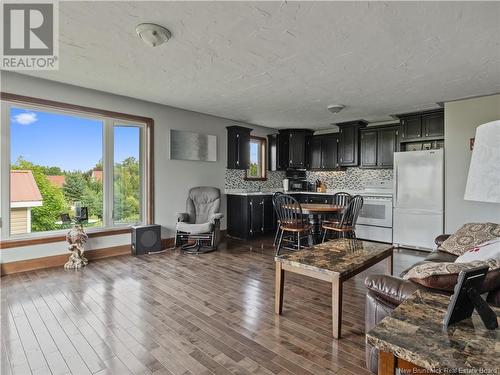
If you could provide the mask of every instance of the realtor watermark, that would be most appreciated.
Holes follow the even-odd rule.
[[[1,7],[2,31],[2,45],[1,68],[5,70],[58,70],[58,1],[39,1],[35,0],[27,1],[12,1],[4,0]]]

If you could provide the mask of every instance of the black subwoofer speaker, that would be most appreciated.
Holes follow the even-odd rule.
[[[142,226],[132,226],[132,255],[138,255],[151,253],[158,252],[162,250],[161,241],[161,225],[144,225]]]

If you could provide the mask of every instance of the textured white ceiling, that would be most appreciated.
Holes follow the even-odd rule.
[[[295,127],[326,128],[329,123],[363,118],[369,121],[384,121],[392,114],[436,107],[436,102],[500,92],[500,2],[173,2],[65,2],[60,2],[60,70],[52,72],[25,72],[35,76],[271,127]],[[173,37],[168,43],[156,48],[151,48],[142,43],[135,34],[135,26],[142,22],[154,22],[169,28]],[[340,114],[332,115],[325,108],[331,103],[341,103],[347,106]]]

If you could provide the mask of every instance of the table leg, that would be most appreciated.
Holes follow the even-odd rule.
[[[391,254],[387,259],[387,272],[391,275],[393,275],[393,253],[391,253]]]
[[[396,359],[393,353],[379,351],[378,370],[378,375],[393,375],[395,374],[396,366]]]
[[[337,275],[332,281],[332,314],[333,336],[335,339],[339,339],[341,335],[342,311],[342,301],[343,283]]]
[[[276,267],[275,282],[275,313],[279,315],[283,314],[282,313],[283,305],[284,283],[284,271],[282,268],[282,263],[280,262],[275,262]]]

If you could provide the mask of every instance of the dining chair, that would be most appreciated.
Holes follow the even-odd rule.
[[[338,237],[356,238],[355,231],[356,223],[360,212],[363,205],[363,197],[359,195],[354,195],[351,199],[346,207],[342,212],[340,220],[337,222],[332,222],[322,223],[323,235],[322,242],[325,242],[329,231],[337,233]]]
[[[333,195],[329,200],[329,204],[340,206],[347,207],[347,206],[352,198],[352,195],[348,193],[344,192],[338,192]],[[330,225],[334,223],[338,223],[340,221],[342,212],[338,212],[328,216],[330,217],[321,221],[321,224],[325,224]]]
[[[291,196],[286,194],[276,195],[274,200],[276,212],[278,217],[280,230],[279,239],[276,251],[275,256],[279,255],[283,241],[284,233],[290,233],[293,237],[297,236],[296,243],[296,250],[300,250],[301,246],[301,239],[303,239],[306,233],[310,244],[313,244],[313,236],[312,227],[308,221],[308,216],[303,214],[301,206],[297,200]],[[295,242],[295,240],[291,240],[287,242]]]
[[[274,237],[273,246],[276,246],[278,241],[279,235],[281,231],[280,225],[280,221],[281,220],[277,219],[277,223],[276,232]],[[285,194],[282,192],[275,192],[272,197],[272,201],[273,207],[277,217],[278,217],[275,200],[276,197]]]

